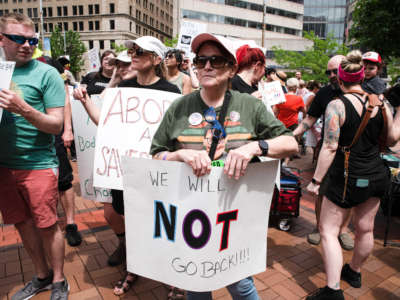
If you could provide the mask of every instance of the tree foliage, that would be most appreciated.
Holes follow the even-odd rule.
[[[111,48],[118,54],[123,51],[128,49],[124,46],[126,45],[118,45],[118,44],[114,42],[112,43],[111,44]]]
[[[82,69],[84,62],[82,59],[83,54],[86,52],[86,48],[83,43],[80,39],[79,33],[71,30],[65,32],[66,48],[65,46],[66,52],[64,52],[64,38],[63,34],[57,26],[51,35],[50,39],[52,58],[56,59],[63,55],[68,55],[70,62],[70,71],[75,74],[79,73]]]
[[[164,39],[164,45],[171,48],[175,48],[177,46],[178,42],[178,35],[177,35],[171,39],[167,38]]]
[[[355,39],[359,46],[366,49],[366,50],[375,51],[381,54],[381,56],[388,58],[389,56],[400,57],[400,49],[399,45],[400,35],[400,5],[399,1],[385,0],[358,0],[353,13],[353,24],[350,30],[350,38]]]
[[[302,52],[290,51],[284,50],[279,47],[271,47],[274,51],[275,59],[278,63],[293,71],[302,71],[302,78],[307,81],[310,80],[317,80],[321,82],[327,82],[328,78],[326,77],[325,72],[328,60],[334,55],[339,54],[346,54],[349,50],[343,45],[339,45],[333,37],[333,35],[329,34],[326,39],[322,39],[315,35],[313,31],[309,32],[304,32],[304,38],[305,38],[313,42],[313,45]]]

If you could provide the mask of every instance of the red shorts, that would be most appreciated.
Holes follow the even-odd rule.
[[[47,228],[55,224],[57,220],[57,216],[56,209],[58,201],[58,169],[28,170],[17,170],[0,167],[0,209],[5,224],[16,224],[32,218],[38,228]]]

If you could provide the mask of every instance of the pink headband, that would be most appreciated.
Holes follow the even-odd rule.
[[[343,70],[340,64],[338,70],[338,75],[340,79],[346,82],[352,82],[350,83],[361,82],[364,78],[365,74],[364,73],[364,67],[359,71],[354,73],[350,73]]]

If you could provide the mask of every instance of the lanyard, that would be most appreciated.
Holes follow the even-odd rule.
[[[204,113],[205,120],[212,125],[213,136],[212,137],[212,143],[209,152],[209,156],[212,162],[214,158],[218,143],[222,136],[224,139],[226,136],[224,125],[227,111],[231,96],[231,93],[227,90],[224,97],[224,100],[220,114],[218,120],[216,117],[216,113],[214,107],[209,107]]]

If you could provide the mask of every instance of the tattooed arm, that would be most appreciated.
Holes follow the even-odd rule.
[[[318,119],[307,114],[306,118],[304,118],[297,128],[293,131],[293,135],[296,136],[300,136],[305,132],[311,128],[317,120]]]
[[[334,100],[329,103],[325,112],[325,119],[324,138],[323,143],[318,160],[316,170],[313,177],[317,182],[321,182],[334,159],[338,145],[340,134],[340,128],[343,124],[345,119],[345,108],[343,102],[340,100]],[[318,194],[319,188],[319,184],[310,183],[307,189],[313,193]]]

